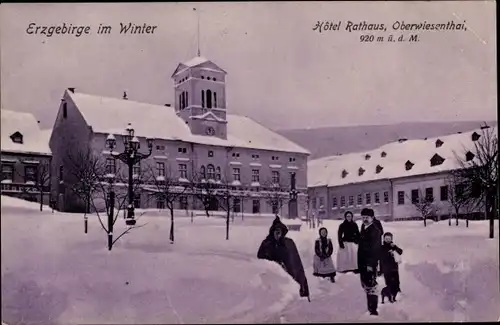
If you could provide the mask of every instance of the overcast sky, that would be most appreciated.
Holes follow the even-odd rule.
[[[496,110],[495,5],[493,1],[444,2],[301,2],[235,3],[229,2],[196,4],[200,13],[201,35],[201,54],[228,71],[227,84],[228,108],[230,113],[247,115],[268,126],[279,129],[364,124],[380,124],[412,121],[496,120]],[[121,97],[125,89],[130,99],[159,104],[173,102],[173,84],[170,77],[177,64],[196,56],[196,16],[190,3],[62,4],[31,4],[0,4],[1,76],[1,106],[6,109],[33,112],[45,127],[51,127],[65,88],[76,87],[79,92],[115,97]],[[467,21],[468,31],[421,32],[419,43],[360,43],[361,32],[319,32],[311,30],[318,20],[342,21],[343,27],[348,19],[354,22],[383,23],[390,29],[381,35],[398,35],[402,32],[390,32],[393,21],[442,23]],[[50,38],[40,35],[27,35],[26,30],[31,21],[39,25],[70,24],[91,25],[92,34],[83,36],[55,35]],[[158,25],[153,35],[119,35],[119,22]],[[114,27],[111,35],[96,35],[100,23]]]

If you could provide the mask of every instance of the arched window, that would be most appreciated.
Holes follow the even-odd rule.
[[[181,94],[182,100],[181,104],[181,108],[184,109],[185,107],[185,94],[184,90]]]
[[[214,105],[213,105],[215,109],[217,106],[217,94],[214,90],[213,95]]]
[[[222,168],[218,167],[216,169],[216,181],[220,181],[221,179],[221,169]]]
[[[206,171],[205,166],[201,166],[200,171],[201,177],[202,179],[206,179]]]
[[[215,169],[213,165],[209,164],[207,167],[207,173],[208,179],[215,179]]]
[[[202,102],[202,106],[204,109],[205,105],[205,91],[203,90],[201,91],[202,95],[202,100],[201,98]]]
[[[179,108],[181,111],[183,107],[182,106],[182,94],[179,94]]]
[[[207,108],[212,108],[212,94],[211,90],[206,90],[206,94]]]
[[[186,90],[185,95],[185,104],[187,108],[189,105],[188,97],[188,93]]]

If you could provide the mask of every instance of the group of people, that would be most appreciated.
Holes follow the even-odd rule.
[[[371,315],[378,315],[378,286],[377,277],[383,275],[386,285],[381,291],[383,303],[386,296],[391,303],[396,301],[396,297],[400,291],[399,269],[398,265],[401,261],[400,255],[404,252],[393,242],[394,236],[389,232],[384,233],[383,227],[380,220],[376,219],[372,209],[365,208],[361,210],[362,223],[360,231],[353,217],[353,212],[347,211],[344,215],[344,220],[338,228],[338,243],[339,247],[336,258],[336,267],[332,257],[334,252],[332,240],[328,236],[328,231],[325,227],[319,228],[319,237],[314,243],[313,275],[318,277],[327,278],[334,284],[337,272],[359,274],[362,287],[366,293],[368,310]],[[310,301],[308,283],[298,250],[293,240],[287,237],[288,228],[281,221],[277,215],[269,230],[269,234],[262,243],[258,251],[257,257],[277,262],[291,275],[300,286],[300,297],[307,297]]]

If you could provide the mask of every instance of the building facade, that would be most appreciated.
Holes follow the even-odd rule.
[[[1,194],[36,202],[42,202],[47,206],[50,202],[50,174],[51,154],[48,144],[48,137],[50,131],[40,129],[38,122],[32,114],[1,109],[1,114],[1,168],[2,172],[1,189]]]
[[[424,214],[433,219],[438,219],[455,214],[458,206],[459,215],[466,214],[474,219],[480,217],[480,204],[457,204],[455,197],[461,186],[453,181],[451,172],[476,158],[477,148],[476,144],[481,138],[482,130],[477,130],[429,139],[417,140],[400,139],[371,151],[323,158],[309,161],[308,168],[309,193],[312,210],[317,211],[319,206],[323,206],[325,219],[342,219],[345,211],[352,211],[355,215],[360,213],[361,209],[367,207],[372,208],[380,219],[388,221],[395,220],[422,219]],[[429,203],[424,207],[422,197],[428,198]],[[496,127],[491,131],[497,135]]]
[[[79,93],[72,88],[65,91],[54,126],[50,144],[53,154],[53,194],[59,198],[61,209],[72,210],[71,206],[75,200],[73,188],[76,181],[70,170],[67,157],[73,152],[90,150],[104,160],[109,173],[114,175],[126,171],[127,167],[112,157],[106,145],[107,135],[113,134],[117,141],[116,153],[124,150],[122,133],[130,122],[141,144],[141,152],[148,152],[146,138],[154,139],[151,156],[134,167],[133,175],[148,173],[158,179],[167,179],[181,187],[190,187],[195,182],[211,182],[217,187],[229,190],[231,194],[231,210],[235,213],[265,214],[274,213],[295,217],[305,215],[307,184],[307,159],[309,152],[249,118],[228,113],[225,98],[225,84],[226,72],[209,60],[199,57],[185,63],[179,64],[173,75],[175,99],[174,107],[140,103],[124,98],[108,98]],[[134,199],[135,206],[139,208],[162,208],[165,204],[147,192],[153,184],[143,186]],[[199,197],[186,191],[175,203],[177,209],[203,210],[204,206]],[[299,193],[297,203],[288,201],[293,173]],[[277,191],[285,198],[278,205],[274,204]],[[211,210],[222,210],[222,206],[214,201]]]

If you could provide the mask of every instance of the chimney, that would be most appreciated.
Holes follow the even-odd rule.
[[[72,87],[67,89],[72,93],[74,93],[76,88]]]
[[[127,94],[125,90],[123,94],[123,99],[126,100],[128,100]]]
[[[164,106],[169,107],[171,107],[171,104],[167,103],[165,104],[164,105]]]

